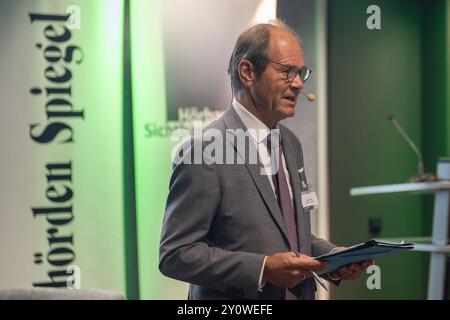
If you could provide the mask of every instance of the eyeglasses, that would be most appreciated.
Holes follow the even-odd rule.
[[[308,67],[304,66],[300,68],[296,66],[291,66],[280,63],[267,58],[264,58],[264,60],[280,65],[286,68],[287,69],[282,72],[286,73],[287,79],[288,82],[292,82],[298,74],[299,75],[302,82],[306,82],[310,76],[311,72],[312,72]]]

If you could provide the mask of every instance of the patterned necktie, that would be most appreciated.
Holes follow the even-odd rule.
[[[282,214],[286,227],[291,250],[295,252],[299,252],[295,214],[291,199],[285,172],[283,167],[282,156],[283,156],[281,144],[280,142],[275,143],[272,147],[271,139],[271,133],[266,138],[269,155],[271,155],[272,148],[275,152],[278,146],[278,152],[279,157],[278,162],[278,170],[276,174],[272,176],[273,182],[275,187],[275,191]]]

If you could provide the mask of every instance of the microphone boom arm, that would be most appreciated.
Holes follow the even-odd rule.
[[[404,139],[410,146],[416,154],[418,159],[418,172],[420,176],[424,175],[424,168],[423,159],[422,155],[420,151],[406,133],[398,122],[393,116],[390,120],[391,120],[394,125],[399,131]]]

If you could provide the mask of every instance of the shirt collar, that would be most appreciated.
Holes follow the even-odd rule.
[[[260,120],[254,115],[250,112],[234,97],[233,98],[232,105],[235,110],[238,114],[245,126],[249,131],[249,133],[257,144],[264,142],[270,131],[269,127],[268,127]],[[279,125],[277,123],[276,129],[279,129]]]

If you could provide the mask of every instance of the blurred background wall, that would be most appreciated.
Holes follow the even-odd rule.
[[[331,240],[347,245],[372,237],[408,239],[412,237],[429,236],[431,232],[433,196],[402,194],[350,197],[348,190],[355,186],[378,185],[405,182],[417,171],[417,161],[413,152],[403,140],[391,123],[384,119],[384,112],[392,112],[424,153],[427,170],[435,172],[438,157],[449,154],[448,56],[448,3],[443,1],[377,1],[377,5],[381,8],[382,28],[373,32],[365,27],[365,17],[360,15],[372,2],[368,1],[329,1],[329,53],[329,114],[331,202]],[[429,253],[409,252],[378,261],[382,271],[382,290],[367,290],[365,281],[346,283],[332,294],[337,298],[381,298],[422,299],[426,297],[428,262]]]

